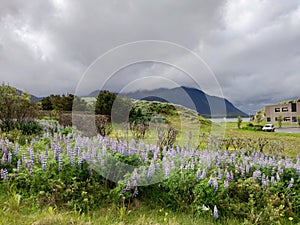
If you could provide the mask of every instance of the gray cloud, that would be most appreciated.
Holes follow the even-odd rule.
[[[147,1],[90,1],[86,2],[53,0],[44,1],[32,0],[26,2],[19,0],[3,0],[0,6],[0,76],[2,80],[21,89],[25,89],[36,95],[43,96],[52,93],[74,92],[84,72],[95,59],[118,45],[141,40],[162,40],[176,43],[194,51],[203,59],[215,74],[225,96],[246,112],[252,112],[266,104],[299,96],[300,46],[300,2],[292,0],[283,1],[277,0],[259,0],[247,1],[239,0],[229,1],[207,0],[178,1],[164,0],[159,2]],[[180,71],[171,66],[154,63],[141,63],[120,71],[108,86],[113,89],[120,89],[130,81],[154,74],[174,81],[180,85],[195,86],[195,83]],[[189,58],[184,55],[177,58],[169,52],[169,58],[181,65],[191,65]],[[146,88],[163,86],[154,81],[148,82]],[[210,94],[219,93],[207,83],[205,87]],[[203,82],[208,71],[207,67],[199,76],[203,76]],[[86,92],[93,91],[93,87],[85,86]],[[111,61],[106,63],[107,68],[115,62]],[[150,54],[155,54],[154,49],[149,49]],[[137,50],[129,54],[140,54]],[[140,88],[144,87],[141,81]]]

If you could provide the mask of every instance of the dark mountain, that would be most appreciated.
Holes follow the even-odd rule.
[[[169,89],[163,88],[152,90],[145,90],[128,93],[125,95],[130,98],[151,101],[168,102],[181,105],[186,107],[197,111],[201,115],[205,117],[225,117],[249,116],[237,108],[230,102],[226,99],[214,96],[208,95],[202,91],[194,88],[184,87],[179,87],[177,88]],[[99,93],[99,91],[93,91],[88,97],[96,97]]]
[[[30,94],[30,97],[33,102],[39,102],[42,98],[41,97],[37,97],[33,95]],[[17,89],[18,94],[20,95],[24,92],[23,91]]]

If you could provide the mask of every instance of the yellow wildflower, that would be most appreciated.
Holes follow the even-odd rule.
[[[293,220],[293,217],[291,217],[287,218],[291,221]]]

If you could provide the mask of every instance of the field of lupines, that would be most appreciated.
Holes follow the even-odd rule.
[[[134,199],[153,202],[157,205],[174,210],[187,210],[196,215],[210,217],[217,221],[223,219],[234,217],[246,224],[287,224],[300,222],[300,159],[277,155],[268,155],[258,151],[246,150],[198,150],[191,148],[184,148],[177,145],[161,148],[154,145],[146,145],[141,141],[121,142],[109,137],[103,137],[99,136],[91,138],[85,137],[69,127],[63,128],[55,123],[42,122],[44,133],[22,145],[5,139],[0,140],[1,174],[0,186],[3,190],[14,191],[15,195],[23,199],[28,199],[40,206],[49,206],[73,209],[85,212],[102,207],[107,204],[116,204],[120,210],[120,220],[125,211],[129,209]],[[2,210],[9,210],[10,204],[4,204]]]

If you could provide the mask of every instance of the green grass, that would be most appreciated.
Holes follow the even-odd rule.
[[[165,224],[177,225],[182,224],[186,225],[211,224],[240,224],[240,222],[234,219],[223,220],[216,222],[211,215],[203,216],[202,217],[196,216],[191,212],[176,212],[158,207],[156,208],[152,206],[143,205],[139,202],[132,205],[132,206],[121,208],[116,207],[113,205],[107,205],[107,206],[95,211],[91,211],[85,214],[79,212],[54,208],[50,207],[45,207],[41,209],[29,204],[31,203],[22,203],[17,207],[9,208],[11,206],[6,204],[6,202],[1,199],[1,206],[5,205],[7,208],[0,211],[0,224],[6,225],[23,224],[45,225],[64,224],[75,224],[84,225],[99,224],[103,225],[114,224],[132,224],[136,225]]]
[[[286,155],[292,157],[299,155],[300,137],[300,133],[296,134],[297,133],[290,133],[270,132],[256,131],[252,130],[240,129],[237,128],[237,124],[233,122],[228,122],[230,123],[226,123],[226,127],[225,138],[237,137],[244,138],[254,139],[263,138],[269,141],[270,142],[274,141],[275,142],[282,142],[284,143],[285,151],[281,154]],[[241,125],[242,128],[246,126],[248,122],[243,122],[242,127]]]
[[[1,209],[0,214],[0,224],[11,225],[19,224],[48,225],[72,224],[83,225],[128,225],[152,225],[156,224],[181,225],[209,225],[213,224],[226,225],[236,225],[243,224],[243,222],[233,218],[223,218],[225,219],[215,221],[212,215],[210,214],[199,216],[193,214],[193,212],[173,211],[149,204],[141,205],[142,203],[138,202],[133,204],[128,207],[120,208],[113,205],[108,205],[98,210],[92,211],[85,214],[74,210],[73,211],[60,209],[49,207],[45,207],[41,209],[28,203],[21,203],[18,209],[10,210],[9,208],[5,211]],[[281,225],[290,224],[297,224],[292,222],[287,218],[283,217]],[[1,198],[1,207],[6,203]]]

